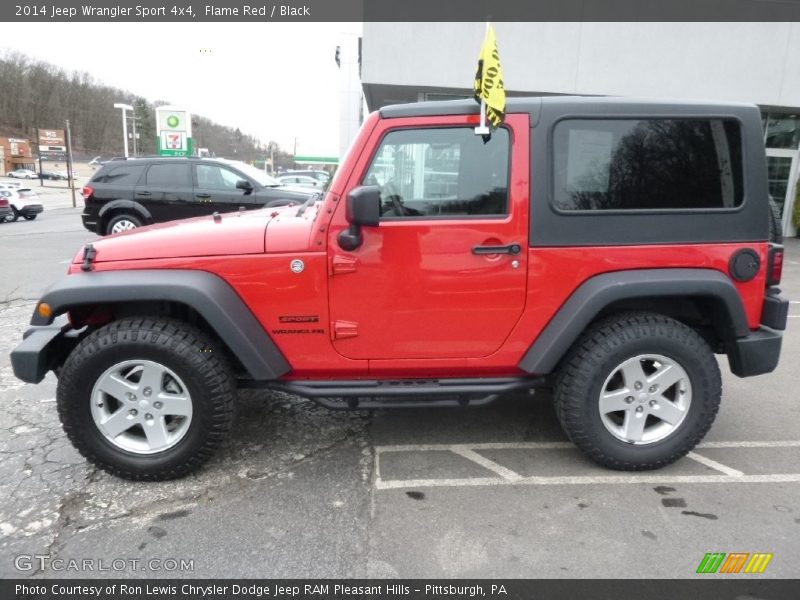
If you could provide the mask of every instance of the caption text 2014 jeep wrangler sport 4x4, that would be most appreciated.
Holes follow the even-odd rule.
[[[472,100],[386,107],[368,117],[326,194],[299,206],[217,215],[153,226],[104,239],[79,251],[64,278],[46,292],[34,311],[31,327],[11,357],[18,378],[39,383],[50,369],[58,375],[57,401],[60,418],[71,441],[93,463],[124,478],[159,479],[183,475],[203,463],[230,429],[237,385],[281,389],[341,408],[452,403],[487,402],[505,392],[535,387],[549,377],[554,382],[557,414],[569,438],[596,462],[619,470],[660,468],[689,452],[711,427],[721,399],[721,377],[714,353],[726,354],[732,372],[741,377],[768,373],[777,366],[788,305],[778,290],[783,255],[769,203],[760,115],[756,106],[567,97],[510,99],[504,124],[487,136],[475,135],[479,109]]]

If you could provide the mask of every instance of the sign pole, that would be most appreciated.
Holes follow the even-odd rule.
[[[480,125],[473,130],[476,135],[484,135],[482,136],[490,135],[490,130],[486,124],[486,101],[481,94],[480,113]],[[485,25],[485,33],[488,34],[489,28],[489,22],[487,21]]]
[[[37,127],[38,153],[39,171],[40,187],[44,187],[43,180],[44,182],[43,176],[42,157],[41,140],[41,136],[40,131]]]
[[[71,140],[70,124],[67,118],[66,123],[67,160],[68,168],[68,183],[71,190],[72,204],[74,209],[76,206],[75,189],[73,176]]]

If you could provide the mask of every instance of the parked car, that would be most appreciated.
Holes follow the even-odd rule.
[[[6,179],[1,181],[0,182],[0,187],[8,189],[18,189],[29,184],[18,181]]]
[[[66,173],[63,173],[55,171],[44,171],[40,173],[40,178],[44,180],[63,180],[67,179]]]
[[[285,176],[294,175],[311,177],[325,184],[330,180],[330,175],[326,171],[310,169],[296,169],[283,171],[277,176]]]
[[[13,220],[13,211],[11,207],[9,199],[3,194],[3,191],[0,191],[0,224],[8,220]]]
[[[325,183],[315,178],[304,175],[281,175],[275,178],[283,184],[297,186],[313,188],[318,190],[324,187]]]
[[[141,480],[173,479],[199,468],[232,430],[237,387],[267,388],[307,397],[335,409],[486,404],[505,393],[551,386],[557,415],[566,434],[589,458],[610,469],[637,471],[662,468],[689,453],[711,428],[723,398],[719,354],[738,378],[767,374],[777,367],[790,303],[779,291],[784,248],[770,234],[766,160],[760,108],[746,104],[577,97],[508,98],[502,126],[477,135],[479,107],[473,100],[386,106],[368,116],[323,200],[305,205],[186,220],[98,240],[79,249],[65,275],[35,305],[30,329],[10,356],[15,375],[36,384],[52,369],[58,374],[57,409],[67,437],[88,461],[117,476]],[[172,164],[182,165],[181,183],[197,192],[214,189],[210,171],[199,178],[199,167],[230,170],[231,189],[242,190],[236,177],[247,175],[227,163],[189,160],[119,164],[125,172],[107,171],[102,186],[125,180],[152,196],[178,198]],[[742,413],[754,429],[767,423],[760,406]],[[746,387],[730,386],[733,401],[747,404]]]
[[[118,233],[144,225],[198,216],[235,211],[241,208],[253,209],[303,203],[316,192],[307,188],[287,186],[248,164],[221,159],[199,158],[142,158],[110,161],[102,166],[81,190],[86,205],[82,217],[85,228],[100,235]]]
[[[43,206],[39,200],[37,193],[29,188],[11,189],[0,186],[0,197],[4,198],[9,202],[11,210],[11,215],[6,215],[5,220],[16,221],[21,217],[27,220],[34,220],[43,210]]]
[[[38,175],[35,171],[27,169],[17,169],[6,174],[8,177],[24,179],[37,179]]]

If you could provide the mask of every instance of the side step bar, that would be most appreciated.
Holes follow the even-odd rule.
[[[335,409],[352,409],[484,405],[490,403],[502,394],[532,388],[544,382],[543,377],[507,377],[503,378],[370,380],[345,380],[313,381],[307,380],[256,382],[258,386],[281,391],[312,399],[324,406]]]

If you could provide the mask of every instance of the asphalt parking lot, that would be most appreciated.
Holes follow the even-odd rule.
[[[720,414],[703,444],[679,463],[655,472],[630,474],[606,470],[588,461],[565,440],[546,394],[510,396],[488,407],[459,410],[443,409],[336,413],[282,393],[242,392],[231,440],[200,473],[178,481],[154,484],[123,482],[90,467],[69,445],[59,426],[54,404],[55,380],[52,374],[38,387],[14,379],[7,354],[20,339],[39,293],[59,274],[82,243],[95,237],[81,228],[78,210],[55,192],[45,198],[46,211],[37,221],[0,224],[0,407],[0,577],[156,576],[235,577],[691,577],[707,552],[766,552],[774,555],[762,577],[800,577],[800,362],[800,242],[788,239],[783,289],[794,302],[779,369],[771,375],[743,380],[733,377],[723,363],[724,396]],[[108,570],[88,572],[58,570],[68,564],[52,560],[124,559]],[[166,558],[192,562],[176,570]]]

